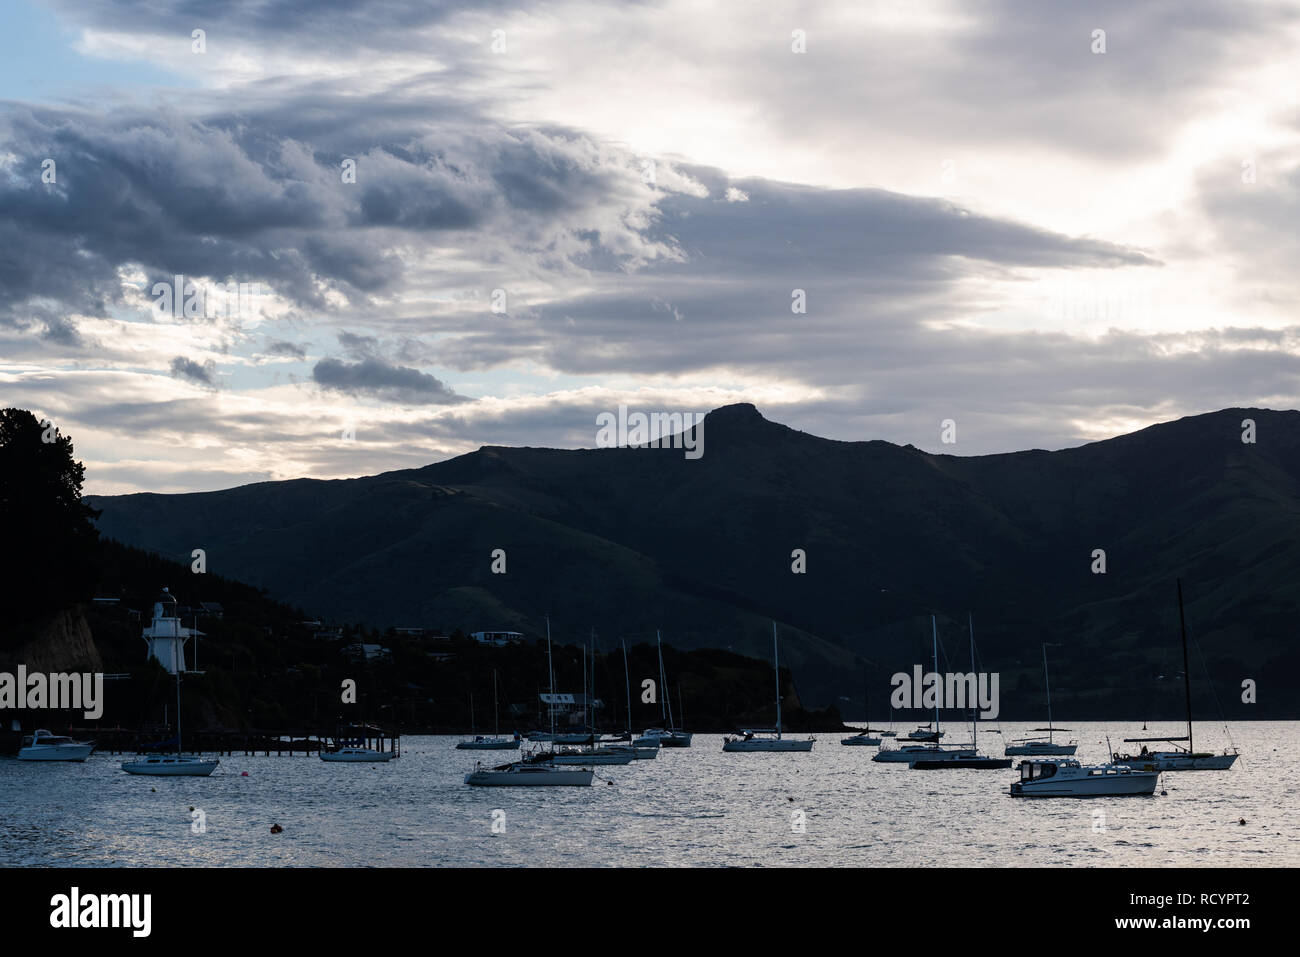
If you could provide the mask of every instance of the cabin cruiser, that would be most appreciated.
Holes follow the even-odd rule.
[[[464,779],[465,785],[480,786],[590,786],[595,775],[591,768],[569,768],[528,761],[520,761],[491,768],[485,768],[479,763]]]
[[[319,756],[322,761],[344,763],[369,763],[386,762],[397,756],[394,752],[388,752],[362,747],[342,747],[332,751],[323,750],[319,752]]]
[[[67,736],[57,736],[44,729],[38,729],[29,737],[23,738],[23,744],[18,753],[18,760],[34,761],[84,762],[92,753],[95,746],[94,742],[77,741]]]
[[[1153,770],[1143,770],[1117,764],[1082,765],[1076,759],[1062,759],[1054,761],[1022,761],[1019,766],[1021,778],[1010,786],[1010,795],[1020,797],[1080,797],[1153,795],[1159,773]]]

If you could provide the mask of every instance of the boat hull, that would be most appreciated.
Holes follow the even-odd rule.
[[[907,748],[895,748],[893,749],[882,749],[873,756],[872,761],[887,763],[901,763],[910,764],[919,760],[932,760],[944,752],[938,752],[934,749],[918,748],[914,750]],[[973,752],[945,752],[949,754],[962,753],[974,754]]]
[[[921,770],[968,769],[982,769],[986,770],[1011,768],[1012,760],[1008,758],[970,757],[956,757],[951,759],[919,759],[912,762],[911,768]]]
[[[814,742],[810,740],[801,740],[779,739],[777,740],[741,740],[724,742],[723,752],[811,752]]]
[[[1187,754],[1179,752],[1156,752],[1145,755],[1116,757],[1116,761],[1134,767],[1157,771],[1183,771],[1226,770],[1231,768],[1239,755],[1234,753],[1226,754]]]
[[[21,761],[66,762],[83,762],[90,756],[94,749],[94,744],[81,744],[81,745],[49,747],[33,746],[23,748],[18,752],[17,759]]]
[[[389,761],[395,756],[394,753],[373,751],[368,753],[348,752],[330,752],[322,751],[318,754],[322,761],[333,763],[380,763]]]
[[[503,739],[501,740],[473,741],[460,741],[455,747],[459,750],[519,750],[520,742],[515,739]]]
[[[1077,745],[1033,744],[1016,745],[1007,745],[1003,753],[1008,756],[1074,756],[1077,750]]]
[[[505,771],[493,770],[478,770],[468,773],[464,779],[467,786],[590,786],[595,773],[590,769],[566,769],[560,770],[544,767],[530,767],[522,769]]]
[[[130,774],[146,776],[210,776],[219,764],[219,760],[207,761],[170,758],[128,762],[123,762],[121,766],[123,771]]]
[[[854,736],[841,739],[840,744],[846,746],[859,746],[880,745],[882,738],[862,735],[864,736]]]
[[[1129,774],[1089,777],[1059,781],[1047,780],[1039,782],[1013,782],[1010,792],[1012,796],[1030,798],[1072,797],[1077,798],[1122,796],[1152,796],[1159,776],[1154,772],[1134,772]]]
[[[549,763],[554,765],[575,766],[614,765],[627,765],[637,758],[634,753],[626,752],[612,752],[606,753],[596,752],[594,753],[559,754],[553,756]]]

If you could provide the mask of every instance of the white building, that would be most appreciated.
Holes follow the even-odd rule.
[[[522,633],[511,631],[479,631],[470,634],[479,643],[501,646],[522,643],[525,637]]]
[[[204,634],[198,630],[184,627],[177,613],[177,601],[165,587],[154,604],[152,624],[143,629],[143,637],[147,644],[147,658],[155,658],[171,674],[188,671],[185,660],[185,645],[190,639]]]

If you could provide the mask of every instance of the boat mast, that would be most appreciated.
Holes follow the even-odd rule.
[[[974,749],[977,757],[979,753],[979,710],[976,706],[977,701],[971,701],[971,748]],[[966,627],[970,629],[971,637],[971,674],[975,675],[975,616],[966,611]],[[976,676],[976,681],[980,680]]]
[[[629,735],[631,735],[632,725],[630,697],[630,677],[625,639],[621,639],[621,643],[625,660],[625,681],[627,701],[627,727]]]
[[[550,693],[551,700],[548,704],[548,711],[550,718],[550,732],[553,744],[554,740],[555,726],[554,703],[554,674],[552,660],[549,614],[546,618],[548,670]]]
[[[583,716],[584,728],[590,727],[590,717],[587,690],[587,645],[584,643],[583,650]]]
[[[781,699],[779,677],[779,664],[776,623],[773,619],[774,661],[774,665],[776,696],[776,705],[777,717],[776,728],[778,741],[782,736],[781,709]]]
[[[497,671],[494,668],[494,736],[499,736],[499,714],[498,693],[497,684],[498,686]]]
[[[1184,667],[1185,690],[1188,738],[1188,751],[1190,755],[1194,750],[1190,688],[1190,673],[1188,659],[1188,653],[1182,592],[1181,585],[1181,579],[1177,579],[1177,586]]]
[[[181,717],[181,675],[179,669],[176,676],[177,700],[177,755],[178,759],[182,757]]]
[[[937,623],[934,615],[932,613],[932,630],[933,650],[934,672],[938,679],[937,654]],[[934,741],[937,747],[939,739],[939,711],[937,690],[936,688],[935,702],[934,725],[935,736]]]
[[[659,666],[659,691],[661,703],[661,716],[665,721],[670,732],[674,730],[672,722],[670,692],[666,687],[666,675],[662,653],[661,633],[657,630],[656,634],[658,650]]]
[[[471,724],[471,736],[475,735],[475,723],[473,699],[473,695],[471,691],[469,696],[470,702]]]
[[[1048,669],[1046,651],[1047,644],[1044,641],[1042,648],[1044,667],[1045,683],[1047,699],[1047,707],[1049,718],[1049,744],[1053,742],[1053,733],[1051,707],[1050,688],[1050,680],[1048,674]]]

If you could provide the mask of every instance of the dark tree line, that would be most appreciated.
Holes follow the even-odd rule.
[[[60,610],[90,598],[97,576],[98,533],[93,523],[98,513],[80,500],[85,467],[75,460],[71,440],[27,410],[8,408],[0,410],[0,529],[4,530],[0,552],[0,614],[6,625],[0,632],[0,642],[8,647],[24,639],[29,626]]]

